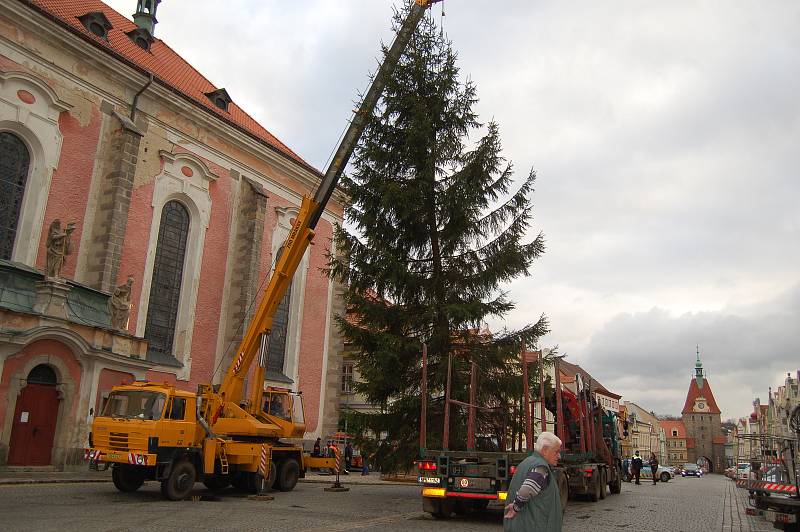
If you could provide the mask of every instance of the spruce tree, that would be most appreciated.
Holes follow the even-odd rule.
[[[545,249],[542,234],[530,240],[526,234],[531,225],[534,170],[518,184],[514,179],[512,165],[502,157],[499,129],[496,123],[481,124],[473,109],[477,101],[475,84],[461,80],[452,45],[431,20],[424,20],[406,49],[355,151],[351,175],[343,177],[342,186],[352,201],[344,216],[352,232],[338,226],[335,235],[338,253],[330,262],[330,274],[346,286],[346,305],[354,319],[336,318],[353,354],[361,378],[354,388],[380,409],[379,414],[349,417],[349,430],[368,427],[375,434],[388,433],[388,445],[378,450],[385,469],[408,465],[418,453],[422,341],[428,344],[428,448],[441,446],[443,401],[448,356],[453,356],[452,398],[467,402],[470,364],[474,361],[479,369],[479,404],[503,407],[513,416],[515,390],[520,389],[519,345],[533,347],[548,325],[543,317],[517,331],[496,331],[490,336],[478,332],[488,317],[501,318],[515,307],[502,285],[527,273],[533,262]],[[466,412],[451,407],[450,449],[463,448],[466,430]],[[481,411],[478,421],[494,428],[488,412]]]

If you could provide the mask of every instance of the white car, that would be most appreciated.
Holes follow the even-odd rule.
[[[736,479],[740,479],[745,480],[749,478],[750,474],[751,467],[749,463],[739,463],[737,467],[736,475]]]

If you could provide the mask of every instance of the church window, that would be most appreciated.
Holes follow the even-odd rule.
[[[173,357],[173,346],[183,272],[190,218],[187,209],[177,201],[169,201],[163,207],[157,243],[145,332],[145,337],[149,342],[148,359],[164,362],[164,357]]]
[[[0,132],[0,259],[7,260],[11,259],[16,236],[25,188],[28,176],[30,158],[28,150],[24,143],[15,135],[7,132]]]
[[[290,283],[286,290],[285,294],[277,308],[273,320],[268,349],[267,364],[268,377],[274,380],[276,376],[283,376],[285,362],[287,343],[287,336],[289,328],[289,310],[290,310],[292,283]],[[283,250],[282,246],[277,255],[275,263],[277,264]]]

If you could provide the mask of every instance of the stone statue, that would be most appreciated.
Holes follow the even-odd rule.
[[[69,222],[62,232],[60,219],[54,219],[50,225],[46,242],[47,255],[46,264],[46,277],[55,278],[60,278],[62,268],[65,262],[66,256],[71,253],[71,246],[70,237],[75,228],[75,222]]]
[[[129,275],[126,283],[120,285],[115,289],[113,294],[108,301],[108,307],[110,318],[111,327],[118,330],[126,330],[129,315],[131,307],[131,290],[134,278]]]

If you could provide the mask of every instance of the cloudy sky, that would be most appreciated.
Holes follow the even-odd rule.
[[[548,315],[552,330],[542,344],[556,346],[615,392],[661,414],[680,414],[687,391],[697,346],[724,418],[746,415],[755,396],[765,400],[768,388],[782,383],[787,372],[800,370],[800,176],[800,3],[793,0],[748,1],[592,2],[445,0],[445,17],[438,5],[430,12],[454,43],[463,75],[477,84],[480,118],[499,122],[506,155],[522,179],[532,167],[538,172],[534,232],[544,232],[549,248],[528,277],[508,287],[519,306],[504,323],[512,328]],[[350,115],[357,93],[364,90],[376,66],[380,41],[389,42],[393,0],[227,0],[164,0],[159,7],[156,33],[266,127],[317,168],[323,169]],[[135,0],[115,0],[107,2],[126,16],[134,11]]]

